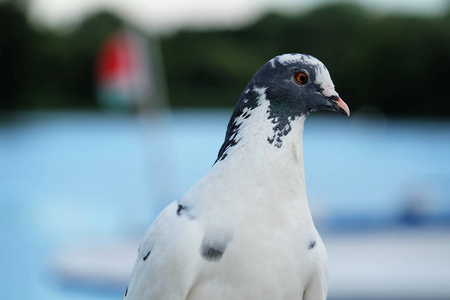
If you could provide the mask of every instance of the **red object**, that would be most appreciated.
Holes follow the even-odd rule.
[[[134,48],[130,40],[125,32],[120,32],[115,34],[109,39],[105,43],[102,47],[99,54],[96,72],[98,83],[115,81],[118,77],[129,76],[133,71],[133,59],[137,51]]]
[[[110,37],[102,46],[99,52],[96,68],[96,79],[97,83],[99,100],[104,104],[108,106],[116,106],[131,105],[148,100],[149,82],[149,78],[147,66],[147,51],[145,47],[145,41],[137,34],[129,30],[121,30]]]

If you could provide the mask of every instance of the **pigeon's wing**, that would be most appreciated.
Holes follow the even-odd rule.
[[[129,285],[125,293],[124,300],[151,299],[185,299],[197,276],[200,260],[202,259],[199,251],[203,236],[203,232],[199,223],[188,215],[180,213],[182,207],[175,201],[164,209],[147,231],[138,251],[138,256],[134,266]]]
[[[314,248],[315,252],[315,257],[316,265],[315,269],[312,273],[308,284],[305,290],[303,300],[324,300],[327,298],[327,294],[329,285],[328,258],[323,241],[317,233],[316,247]]]
[[[303,300],[324,300],[327,298],[328,286],[329,288],[328,279],[328,271],[325,265],[325,270],[322,269],[317,271],[313,276],[305,290]]]

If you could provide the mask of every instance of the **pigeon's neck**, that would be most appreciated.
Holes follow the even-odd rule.
[[[256,90],[256,97],[250,98],[246,102],[240,101],[234,112],[228,128],[225,142],[221,149],[217,160],[211,169],[180,201],[186,205],[199,206],[202,202],[202,214],[214,216],[220,215],[227,222],[254,222],[263,226],[270,224],[274,226],[299,229],[299,226],[313,226],[306,193],[303,159],[302,139],[303,127],[305,116],[294,117],[281,120],[273,118],[269,108],[270,102],[266,99],[264,90]],[[247,91],[243,96],[251,94],[255,92]]]
[[[239,103],[234,112],[229,124],[226,138],[214,167],[227,169],[226,174],[245,174],[247,182],[265,186],[274,184],[279,189],[286,189],[300,193],[306,198],[303,158],[302,135],[305,116],[293,117],[287,117],[274,116],[270,109],[270,102],[266,98],[264,89],[255,89],[246,91],[241,98]],[[244,101],[243,97],[248,97],[248,101]]]

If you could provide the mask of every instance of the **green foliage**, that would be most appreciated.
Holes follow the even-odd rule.
[[[372,15],[366,10],[356,5],[344,4],[335,4],[321,7],[307,14],[288,17],[276,14],[269,14],[253,25],[236,31],[194,32],[182,32],[164,39],[163,44],[171,98],[174,106],[189,106],[193,105],[212,106],[234,105],[249,79],[260,66],[275,55],[292,52],[308,53],[320,58],[329,68],[338,91],[354,111],[364,107],[375,107],[388,114],[421,115],[450,115],[450,103],[447,99],[446,83],[450,80],[450,14],[445,17],[383,16]]]
[[[19,108],[21,103],[19,101],[21,92],[24,88],[24,84],[22,80],[26,74],[26,64],[23,58],[27,56],[27,47],[31,39],[31,33],[26,20],[23,14],[18,7],[9,2],[7,2],[0,5],[0,92],[0,108],[12,109]]]
[[[0,80],[0,109],[12,110],[17,109],[87,108],[96,107],[94,79],[94,69],[97,52],[102,42],[113,32],[122,25],[122,21],[114,15],[106,12],[100,13],[86,20],[75,30],[64,35],[46,30],[32,28],[18,8],[8,2],[0,6],[0,63],[2,70]]]
[[[449,116],[450,110],[446,87],[450,74],[450,13],[443,16],[428,17],[393,15],[383,16],[370,14],[368,10],[355,5],[339,3],[320,7],[306,14],[287,16],[272,13],[265,16],[257,22],[239,30],[185,31],[162,37],[161,44],[172,106],[205,106],[212,107],[233,106],[251,77],[260,66],[277,54],[296,52],[312,54],[322,60],[330,70],[338,91],[353,111],[366,106],[374,106],[388,114],[429,115]],[[2,70],[0,74],[0,109],[63,108],[97,108],[93,75],[96,56],[101,42],[124,23],[111,13],[99,13],[88,18],[73,31],[64,35],[31,27],[24,16],[24,10],[8,2],[0,4],[0,62]]]

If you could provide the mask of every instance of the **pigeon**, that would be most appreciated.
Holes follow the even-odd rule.
[[[123,299],[129,300],[170,299],[206,300],[215,299],[292,299],[315,300],[326,299],[328,290],[328,260],[324,245],[315,227],[307,201],[302,146],[302,134],[306,117],[312,112],[319,110],[339,112],[350,116],[349,108],[336,92],[328,70],[321,61],[309,55],[295,53],[279,55],[267,62],[255,73],[239,99],[230,119],[223,144],[211,169],[191,188],[181,197],[167,206],[148,229],[141,243],[131,277]]]

